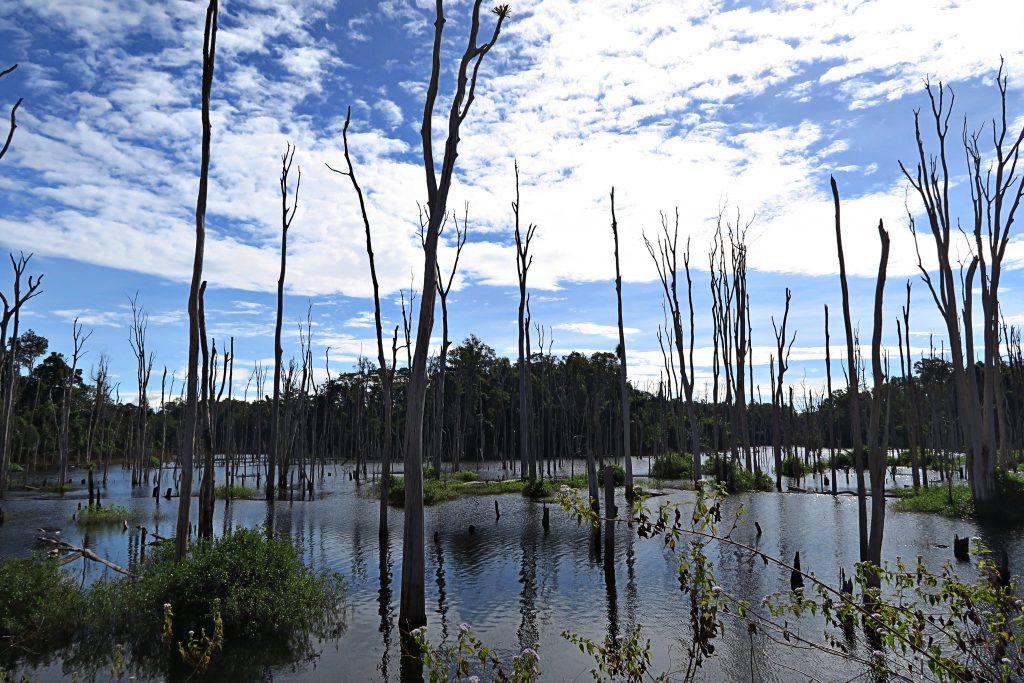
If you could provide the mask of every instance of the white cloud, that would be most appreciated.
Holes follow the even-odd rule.
[[[618,341],[618,327],[615,325],[606,325],[588,322],[570,322],[568,323],[560,323],[553,325],[553,329],[566,331],[582,335],[588,335],[599,336]],[[640,329],[632,327],[624,327],[624,332],[627,336],[639,333]]]

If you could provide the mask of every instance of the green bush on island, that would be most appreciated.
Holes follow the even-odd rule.
[[[75,520],[78,525],[91,526],[107,524],[121,524],[130,517],[130,513],[126,508],[116,505],[93,505],[84,507],[76,513]]]
[[[781,473],[786,476],[793,478],[799,478],[810,472],[810,468],[806,466],[798,456],[792,455],[786,457],[782,462],[781,469]]]
[[[668,453],[656,457],[651,465],[650,476],[655,479],[664,480],[693,480],[693,458],[690,454]]]
[[[457,481],[466,482],[477,481],[479,478],[479,474],[470,470],[460,469],[452,474],[452,478]]]
[[[41,555],[0,560],[0,639],[17,647],[0,649],[0,661],[7,665],[26,655],[43,658],[62,649],[65,660],[87,668],[100,666],[111,650],[111,643],[123,644],[114,657],[127,657],[133,668],[160,667],[168,648],[190,640],[189,634],[214,633],[219,620],[228,647],[249,648],[256,638],[274,645],[252,656],[289,662],[311,651],[311,637],[334,637],[342,629],[341,602],[344,585],[339,573],[311,569],[304,564],[299,549],[288,541],[267,538],[262,532],[242,529],[215,540],[194,542],[183,562],[174,562],[172,544],[157,545],[148,559],[135,567],[133,576],[101,579],[85,590],[61,571],[55,558]]]

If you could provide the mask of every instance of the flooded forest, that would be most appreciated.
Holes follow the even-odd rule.
[[[259,351],[238,354],[230,325],[206,326],[217,278],[208,268],[207,228],[230,199],[213,175],[232,107],[211,107],[238,39],[217,43],[227,3],[205,0],[196,4],[186,60],[196,66],[189,194],[170,198],[194,214],[189,278],[170,282],[188,335],[159,333],[146,289],[130,293],[117,347],[99,348],[88,320],[74,316],[60,339],[37,332],[60,261],[11,248],[0,301],[0,681],[943,681],[1023,681],[1024,497],[1024,351],[1019,320],[1003,307],[1016,293],[1015,221],[1024,192],[1019,86],[998,54],[986,66],[981,117],[967,116],[942,74],[912,87],[891,122],[914,154],[874,160],[898,171],[903,212],[870,217],[849,207],[842,173],[813,179],[827,211],[813,228],[829,246],[800,258],[838,261],[838,274],[813,280],[841,305],[795,310],[806,289],[778,277],[768,289],[758,275],[759,219],[724,200],[710,219],[667,205],[622,211],[633,181],[608,159],[598,196],[603,221],[586,227],[604,276],[593,285],[610,304],[603,349],[555,347],[556,320],[535,316],[543,234],[560,230],[531,207],[532,192],[558,177],[530,178],[537,164],[524,155],[500,169],[512,191],[497,198],[506,217],[499,236],[515,259],[515,284],[490,304],[518,331],[507,345],[491,323],[462,336],[469,307],[462,271],[473,266],[477,207],[466,200],[462,148],[487,145],[473,119],[494,106],[499,48],[514,35],[519,8],[474,2],[417,3],[430,28],[417,34],[425,80],[410,87],[418,104],[415,195],[392,207],[372,200],[382,177],[364,163],[371,145],[357,101],[339,113],[324,173],[356,231],[373,345],[340,362],[319,342],[313,307],[291,306],[293,237],[302,227],[312,161],[291,139],[273,151],[275,284]],[[0,193],[10,160],[41,120],[17,91],[31,63],[1,67]],[[416,273],[407,288],[391,287],[387,210],[415,220]],[[623,276],[625,250],[639,250],[648,269],[642,305],[661,311],[653,327],[635,328],[641,285]],[[824,340],[811,362],[792,355],[798,336]],[[848,268],[848,254],[868,248],[874,270]],[[646,375],[637,371],[635,344],[652,345]],[[897,258],[916,264],[911,277],[892,269]],[[515,57],[501,51],[501,68],[515,68]]]

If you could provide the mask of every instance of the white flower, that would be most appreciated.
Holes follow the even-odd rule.
[[[461,623],[459,626],[459,631],[462,633],[468,633],[470,629],[469,625],[466,623]]]
[[[882,651],[878,650],[874,650],[872,653],[873,657],[880,658],[884,657],[884,653]]]
[[[480,683],[480,679],[477,675],[473,675],[469,677],[468,682],[469,683]]]

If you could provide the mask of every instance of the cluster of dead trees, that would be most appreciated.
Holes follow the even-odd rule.
[[[707,463],[727,483],[737,470],[772,472],[781,491],[784,455],[800,459],[835,494],[838,471],[850,472],[837,453],[849,446],[858,491],[861,559],[879,562],[884,528],[886,475],[893,449],[906,449],[914,485],[928,485],[930,470],[950,482],[961,452],[979,514],[995,514],[999,499],[999,473],[1015,466],[1024,438],[1024,375],[1019,332],[1003,323],[998,297],[1003,263],[1024,185],[1017,167],[1024,130],[1012,134],[1006,112],[1007,79],[1002,67],[996,80],[1001,106],[989,132],[964,129],[960,141],[967,160],[972,220],[962,222],[952,215],[947,140],[954,98],[946,87],[928,85],[929,115],[914,114],[918,159],[900,167],[921,204],[927,231],[909,210],[923,283],[945,321],[949,358],[935,353],[915,361],[910,348],[910,283],[898,331],[900,374],[882,343],[887,333],[883,312],[890,242],[882,220],[877,227],[880,246],[867,373],[850,307],[838,184],[831,181],[845,344],[846,389],[833,389],[830,349],[826,358],[827,388],[816,392],[788,381],[790,351],[797,335],[789,320],[792,295],[788,288],[774,304],[783,314],[771,320],[776,344],[769,365],[770,394],[766,402],[753,378],[751,301],[747,280],[748,222],[720,214],[707,259],[708,284],[695,283],[689,239],[680,239],[681,215],[663,215],[659,230],[643,239],[660,281],[665,318],[657,333],[665,366],[660,383],[642,390],[627,383],[623,301],[614,189],[610,201],[619,336],[615,353],[553,357],[551,332],[532,322],[528,281],[536,224],[520,225],[519,164],[512,213],[518,279],[518,356],[514,367],[473,336],[454,348],[449,337],[448,300],[469,226],[468,207],[460,217],[448,208],[462,125],[471,111],[483,62],[498,40],[510,7],[497,5],[490,31],[482,30],[481,0],[473,2],[465,48],[452,71],[443,67],[444,2],[436,0],[431,66],[421,127],[426,200],[421,209],[422,289],[403,300],[403,324],[384,330],[371,216],[358,179],[357,155],[349,147],[350,115],[343,128],[344,175],[358,200],[373,286],[377,359],[319,383],[314,381],[311,324],[305,326],[299,361],[284,362],[282,341],[289,230],[297,212],[302,170],[291,173],[296,149],[288,145],[281,160],[281,244],[273,368],[255,367],[240,397],[233,386],[233,339],[219,348],[205,330],[203,266],[211,145],[210,104],[214,82],[219,6],[209,0],[204,31],[201,97],[202,133],[194,260],[188,300],[189,337],[187,370],[178,399],[164,369],[159,412],[151,411],[149,389],[155,356],[146,345],[147,318],[137,296],[131,300],[130,346],[136,360],[137,401],[130,409],[114,397],[102,358],[87,387],[80,368],[88,333],[75,321],[69,365],[60,355],[49,366],[64,366],[43,397],[55,408],[53,453],[62,485],[73,461],[111,461],[118,447],[136,485],[150,484],[155,459],[155,494],[163,486],[164,462],[171,462],[178,493],[177,556],[186,553],[194,466],[200,465],[198,536],[212,536],[215,458],[223,458],[227,480],[255,476],[269,500],[310,490],[328,460],[350,460],[357,479],[372,472],[381,482],[380,534],[388,534],[386,502],[393,460],[402,459],[405,481],[401,622],[406,629],[424,624],[422,465],[432,463],[435,476],[469,462],[500,459],[511,472],[532,480],[550,476],[563,458],[586,458],[591,473],[597,459],[622,458],[627,468],[627,496],[632,492],[631,457],[676,451],[690,454],[695,483],[705,478]],[[0,491],[7,486],[12,455],[38,466],[41,437],[30,445],[27,426],[35,427],[45,377],[20,351],[20,309],[39,292],[41,278],[26,275],[30,256],[12,257],[14,284],[0,323]],[[710,287],[713,358],[710,387],[697,385],[693,350],[698,328],[707,324],[707,312],[694,310],[694,287]],[[437,136],[432,126],[444,73],[455,73],[446,130]],[[455,232],[455,258],[451,264],[438,263],[438,244],[446,229]],[[442,345],[437,357],[429,355],[437,299],[441,308]],[[11,146],[20,100],[14,106],[0,160]],[[27,420],[15,408],[24,408],[34,385],[37,391]],[[826,348],[831,335],[828,307],[824,311]],[[980,288],[981,313],[974,312],[974,287]],[[22,442],[15,444],[16,418],[22,420]]]

